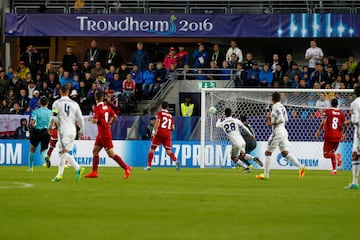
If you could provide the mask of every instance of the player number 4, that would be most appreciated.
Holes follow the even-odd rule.
[[[68,117],[70,113],[70,106],[66,104],[64,106],[64,111],[67,115]]]

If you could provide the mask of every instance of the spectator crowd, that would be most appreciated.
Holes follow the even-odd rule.
[[[120,101],[127,102],[143,99],[151,99],[170,79],[187,80],[233,80],[235,87],[268,88],[291,88],[340,89],[352,89],[356,84],[360,84],[360,65],[353,54],[349,54],[347,61],[338,65],[336,59],[327,56],[317,45],[316,40],[311,40],[309,48],[305,51],[304,60],[308,63],[301,67],[297,63],[290,52],[283,58],[277,53],[272,54],[272,60],[259,66],[251,52],[243,53],[234,40],[230,42],[230,46],[224,50],[217,44],[212,45],[210,51],[200,42],[192,53],[186,50],[183,44],[170,48],[163,61],[153,62],[148,53],[141,42],[136,43],[136,50],[132,56],[131,61],[125,61],[113,43],[107,50],[99,49],[96,41],[93,40],[81,59],[73,54],[71,46],[67,47],[60,67],[56,68],[49,63],[42,69],[39,64],[40,56],[34,45],[28,45],[26,49],[21,55],[17,66],[10,66],[6,69],[0,66],[0,95],[1,103],[0,114],[13,114],[30,115],[33,110],[39,107],[39,100],[43,95],[50,99],[49,108],[60,96],[59,90],[61,85],[70,84],[72,89],[70,97],[80,104],[82,112],[86,115],[90,113],[95,102],[94,95],[96,89],[101,88],[107,92],[107,100],[117,113],[120,113]],[[125,62],[130,62],[131,67]]]

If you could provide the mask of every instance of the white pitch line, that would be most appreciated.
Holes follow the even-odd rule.
[[[4,189],[19,188],[29,188],[35,186],[32,184],[20,182],[11,182],[8,184],[13,184],[13,186],[10,185],[6,186],[7,185],[3,186],[0,186],[0,189]]]

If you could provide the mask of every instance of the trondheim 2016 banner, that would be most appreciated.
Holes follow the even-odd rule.
[[[360,15],[338,14],[276,14],[272,15],[260,14],[222,15],[187,15],[183,14],[163,15],[154,15],[96,14],[85,15],[77,14],[21,14],[7,13],[5,19],[5,36],[58,36],[93,37],[97,36],[108,37],[220,37],[253,37],[276,38],[284,37],[289,38],[295,37],[299,38],[316,37],[345,37],[349,38],[354,37],[360,37]]]

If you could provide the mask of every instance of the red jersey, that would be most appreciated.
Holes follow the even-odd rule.
[[[164,65],[167,70],[169,70],[172,63],[173,64],[176,66],[178,62],[178,57],[175,53],[175,55],[171,55],[170,53],[168,54],[167,54],[164,60]]]
[[[326,141],[335,142],[339,142],[341,141],[342,133],[342,127],[346,120],[345,115],[341,110],[332,108],[333,109],[326,109],[324,112],[325,118],[326,116],[326,121],[324,125],[324,140]]]
[[[134,80],[128,81],[129,80],[124,80],[123,83],[123,91],[128,90],[135,91],[136,87],[136,84]]]
[[[115,113],[111,107],[103,102],[99,102],[94,109],[94,119],[96,119],[98,120],[97,124],[98,128],[98,136],[102,136],[103,137],[105,136],[112,138],[110,129],[109,124],[110,119],[115,115]]]
[[[171,132],[173,128],[174,124],[174,120],[171,114],[166,110],[162,109],[162,110],[156,113],[156,117],[159,121],[159,125],[158,126],[156,135],[169,136],[169,137],[171,136]]]

